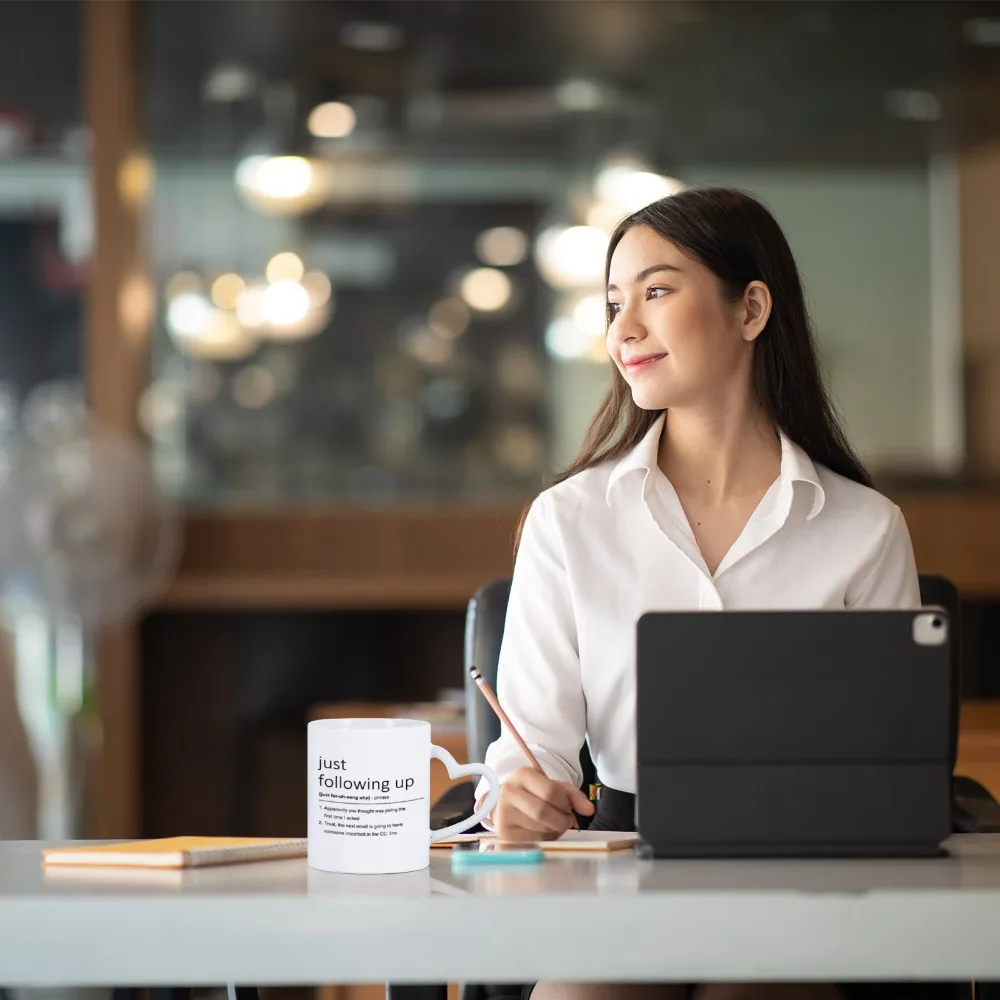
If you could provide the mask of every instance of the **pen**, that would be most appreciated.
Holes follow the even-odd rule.
[[[469,667],[469,673],[486,700],[502,723],[507,729],[528,760],[532,768],[540,773],[545,773],[534,754],[511,722],[489,684],[474,665]],[[580,829],[574,812],[572,816],[574,829]]]

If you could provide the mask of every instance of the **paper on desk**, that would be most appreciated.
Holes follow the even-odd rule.
[[[631,848],[637,841],[639,835],[633,832],[572,830],[566,832],[559,839],[548,841],[540,841],[538,845],[543,851],[555,853],[570,852],[607,852]],[[449,848],[458,844],[479,842],[496,839],[494,833],[481,833],[479,834],[459,834],[433,844],[431,848]]]

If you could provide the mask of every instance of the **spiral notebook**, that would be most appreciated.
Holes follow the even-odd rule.
[[[42,849],[43,865],[157,868],[187,868],[299,857],[306,856],[307,841],[302,839],[204,837],[182,836],[169,838]]]

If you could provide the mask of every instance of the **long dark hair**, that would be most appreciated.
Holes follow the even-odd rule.
[[[609,239],[605,271],[606,282],[614,249],[633,226],[645,225],[716,275],[730,299],[737,302],[751,281],[763,281],[772,293],[772,309],[768,322],[754,344],[751,378],[754,398],[773,425],[804,450],[812,460],[860,484],[871,485],[871,478],[850,444],[831,403],[822,380],[799,272],[787,241],[776,220],[760,202],[745,192],[724,188],[712,187],[689,189],[650,204],[621,220]],[[550,486],[599,464],[621,458],[637,445],[663,411],[643,410],[634,403],[626,380],[612,363],[611,385],[588,429],[581,450],[569,466],[552,478]],[[527,512],[526,508],[516,531],[515,553]]]

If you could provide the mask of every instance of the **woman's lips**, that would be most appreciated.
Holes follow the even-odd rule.
[[[667,352],[640,356],[626,360],[623,359],[623,363],[628,373],[641,371],[667,356]]]

